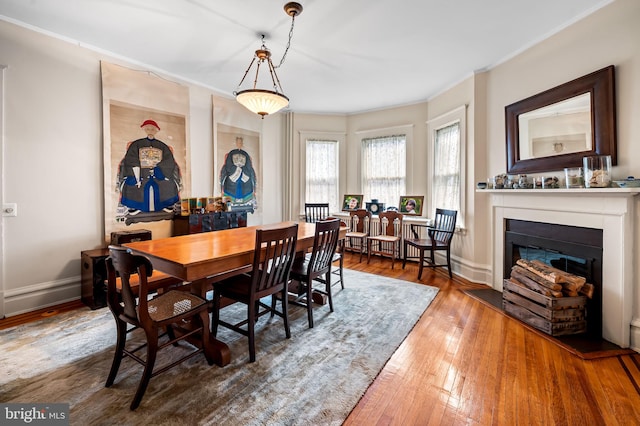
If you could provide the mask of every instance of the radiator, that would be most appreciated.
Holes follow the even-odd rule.
[[[415,238],[411,230],[411,223],[420,224],[424,224],[428,223],[428,219],[427,221],[402,221],[401,230],[396,230],[396,232],[401,232],[402,238]],[[379,217],[373,216],[369,224],[365,224],[365,230],[371,229],[370,236],[378,236],[380,232]],[[353,242],[347,241],[347,247],[360,251],[359,245],[359,241],[354,240]],[[417,249],[413,247],[408,247],[408,257],[418,257],[419,253]],[[426,238],[426,228],[422,227],[419,227],[419,238]],[[404,245],[401,241],[400,248],[400,253],[398,258],[404,258]],[[351,229],[352,227],[351,218],[347,216],[343,219]],[[366,254],[366,245],[364,251]]]

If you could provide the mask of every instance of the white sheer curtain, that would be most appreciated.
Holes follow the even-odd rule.
[[[338,142],[329,140],[306,140],[306,202],[311,203],[329,203],[329,211],[332,212],[340,211],[338,188]]]
[[[461,147],[460,138],[460,122],[455,123],[435,130],[434,157],[433,196],[434,208],[439,208],[457,210],[459,213],[461,209],[461,196],[460,198],[461,184],[460,180],[461,174],[461,166],[460,151]]]
[[[385,203],[387,207],[392,206],[397,206],[401,195],[405,195],[406,187],[406,135],[395,135],[375,138],[367,138],[362,140],[362,184],[364,200],[378,199],[380,203]]]

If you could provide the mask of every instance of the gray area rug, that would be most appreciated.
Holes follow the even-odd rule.
[[[309,330],[305,308],[290,306],[292,339],[286,339],[281,318],[262,317],[256,327],[256,363],[248,363],[248,345],[245,337],[222,328],[217,337],[230,345],[232,361],[223,368],[208,365],[203,356],[199,355],[152,379],[140,407],[134,412],[128,410],[142,372],[141,366],[128,358],[123,361],[115,383],[111,388],[105,388],[104,384],[111,364],[115,342],[115,324],[108,309],[93,311],[83,309],[0,331],[0,402],[32,403],[69,402],[71,425],[276,425],[341,424],[437,294],[437,288],[345,269],[345,290],[334,287],[334,313],[329,312],[328,306],[316,306],[314,310],[315,327]],[[224,309],[221,315],[237,315],[241,305],[237,304]],[[156,365],[161,365],[166,358],[160,358]],[[133,334],[134,340],[142,334]]]

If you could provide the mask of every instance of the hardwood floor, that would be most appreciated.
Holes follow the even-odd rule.
[[[422,281],[417,281],[417,264],[407,264],[405,271],[398,267],[391,271],[389,259],[372,259],[370,264],[358,263],[358,256],[346,254],[344,267],[430,285],[440,288],[440,292],[404,342],[392,357],[347,419],[344,425],[439,425],[443,424],[510,425],[640,425],[640,353],[589,360],[582,359],[527,328],[517,321],[466,295],[460,290],[487,287],[467,282],[459,278],[449,279],[444,268],[424,270]]]
[[[372,258],[371,263],[358,263],[358,256],[346,253],[345,267],[352,269],[435,286],[441,291],[346,420],[344,425],[528,425],[640,425],[640,353],[589,360],[582,359],[525,327],[517,321],[464,294],[461,290],[487,287],[467,282],[459,278],[450,279],[444,269],[425,269],[422,281],[417,281],[417,264],[408,264],[404,272],[397,262],[394,270],[390,269],[391,259]],[[78,301],[57,307],[1,320],[0,329],[37,319],[81,306]]]

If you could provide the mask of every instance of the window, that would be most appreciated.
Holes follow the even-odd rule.
[[[462,184],[464,180],[464,156],[465,126],[464,119],[466,107],[462,107],[429,122],[430,132],[432,140],[432,167],[431,200],[433,209],[439,208],[449,209],[458,211],[458,217],[457,222],[459,227],[463,226],[464,210],[464,200],[462,192]]]
[[[388,206],[397,206],[400,196],[405,195],[406,187],[406,134],[372,138],[366,138],[362,140],[362,187],[365,200],[377,199]]]
[[[338,141],[332,140],[318,140],[308,139],[306,142],[306,173],[305,186],[306,202],[311,203],[322,203],[329,202],[329,212],[340,211],[340,206],[338,190]]]

